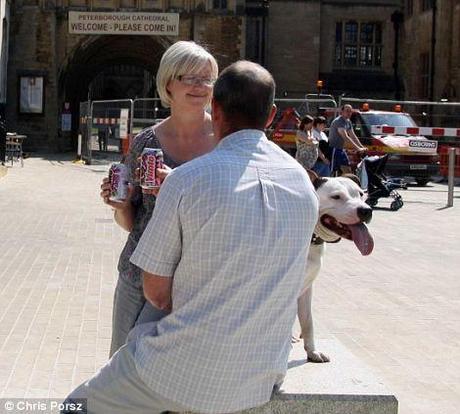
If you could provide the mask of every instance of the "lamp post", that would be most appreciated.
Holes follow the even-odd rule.
[[[269,0],[262,0],[262,29],[261,50],[261,62],[262,66],[266,66],[266,49],[267,23],[267,18],[269,10]]]
[[[394,37],[394,58],[393,67],[395,90],[395,99],[399,100],[401,97],[400,85],[399,76],[399,45],[400,31],[400,27],[404,19],[403,13],[397,10],[391,15],[391,20],[393,24],[395,34]]]

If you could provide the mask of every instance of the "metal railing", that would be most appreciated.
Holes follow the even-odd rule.
[[[370,109],[390,111],[394,111],[396,105],[399,105],[399,110],[410,114],[411,116],[419,126],[431,126],[435,125],[441,127],[457,127],[460,123],[460,102],[452,102],[442,101],[438,102],[428,101],[396,100],[364,99],[366,98],[339,97],[339,107],[345,104],[369,104]]]

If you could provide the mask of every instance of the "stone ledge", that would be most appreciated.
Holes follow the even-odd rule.
[[[396,397],[387,390],[381,381],[376,378],[366,364],[354,355],[336,339],[318,340],[319,349],[331,357],[331,362],[323,364],[307,363],[305,357],[306,356],[301,343],[294,345],[290,355],[288,372],[280,392],[267,404],[240,412],[240,414],[398,414],[398,403]]]

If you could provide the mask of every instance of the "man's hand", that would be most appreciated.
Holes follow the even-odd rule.
[[[172,299],[171,295],[172,291],[172,277],[159,276],[143,271],[143,285],[144,295],[149,302],[158,309],[166,311],[171,311],[172,307]]]
[[[162,183],[166,177],[172,170],[170,167],[165,164],[163,164],[163,168],[157,168],[156,170],[156,174],[159,179],[160,177],[161,183]],[[159,192],[160,188],[150,189],[143,189],[142,187],[142,193],[145,195],[152,195],[157,196]],[[136,168],[135,173],[136,181],[140,181],[140,168]],[[138,159],[139,163],[141,159],[141,157],[140,156]]]

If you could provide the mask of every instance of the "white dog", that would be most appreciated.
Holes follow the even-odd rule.
[[[298,315],[301,328],[301,336],[304,342],[304,348],[308,356],[308,360],[315,362],[329,362],[329,357],[316,349],[314,339],[313,319],[311,310],[312,294],[312,284],[321,269],[322,259],[325,249],[325,242],[338,242],[342,238],[352,240],[363,256],[372,253],[374,242],[365,225],[372,217],[372,210],[365,202],[365,195],[359,184],[359,179],[353,175],[346,175],[335,178],[321,178],[312,172],[310,176],[319,197],[319,216],[310,247],[308,258],[308,268],[305,283],[298,301]]]

